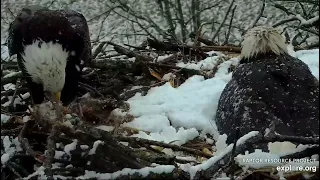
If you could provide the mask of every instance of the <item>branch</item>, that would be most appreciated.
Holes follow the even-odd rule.
[[[149,46],[155,49],[165,51],[172,51],[181,52],[186,55],[189,55],[190,53],[196,55],[200,55],[202,58],[203,59],[207,57],[208,55],[202,52],[197,49],[195,49],[189,46],[184,45],[180,45],[168,42],[163,42],[155,40],[149,39],[147,39]]]
[[[198,41],[208,46],[213,46],[216,44],[210,40],[204,38],[200,36],[196,36],[196,33],[193,32],[189,34],[189,37],[192,38],[197,38],[196,41]]]
[[[224,45],[228,44],[229,36],[230,38],[231,26],[232,24],[235,11],[235,10],[237,6],[235,5],[233,9],[232,8],[231,16],[229,24],[229,27],[226,35],[225,40],[223,44]]]
[[[18,79],[21,78],[22,74],[23,73],[19,72],[17,73],[12,76],[1,78],[1,84],[4,84],[2,85],[6,84],[11,83],[15,84]]]
[[[170,4],[168,0],[162,0],[162,1],[164,4],[165,17],[168,25],[169,25],[169,32],[172,37],[176,38],[175,31],[175,27],[173,23],[172,15],[170,9],[171,9]]]
[[[137,59],[137,60],[148,61],[152,61],[153,59],[152,57],[143,55],[137,52],[132,51],[121,46],[111,42],[108,42],[108,44],[110,44],[114,46],[114,50],[129,57],[129,58],[134,57],[138,58]]]
[[[215,39],[218,35],[228,16],[228,15],[230,12],[235,1],[236,0],[232,0],[231,4],[230,4],[226,13],[221,23],[215,33],[212,38],[212,42],[214,42]]]
[[[185,147],[172,144],[168,144],[163,142],[156,141],[134,137],[116,136],[113,137],[121,141],[130,142],[134,144],[136,143],[141,144],[145,144],[158,146],[166,148],[170,148],[173,150],[188,152],[189,153],[200,156],[210,158],[212,157],[212,155],[195,149]]]
[[[42,163],[43,161],[44,163],[44,158],[43,154],[37,152],[32,149],[29,143],[27,138],[24,137],[31,122],[30,119],[29,121],[25,122],[22,129],[21,130],[19,134],[18,139],[21,144],[22,148],[26,151],[26,153],[34,157],[37,161]]]
[[[263,2],[262,1],[262,6],[259,12],[260,12],[256,19],[255,19],[253,23],[250,27],[249,29],[248,27],[248,30],[254,27],[255,27],[259,20],[262,16],[265,8],[266,2],[265,1],[267,0],[262,0]]]
[[[184,20],[183,13],[182,9],[181,0],[176,0],[178,13],[179,17],[179,19],[178,20],[180,25],[182,38],[183,42],[185,42],[187,37],[186,36],[186,28]]]

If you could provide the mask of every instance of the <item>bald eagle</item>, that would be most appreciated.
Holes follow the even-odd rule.
[[[237,138],[235,129],[239,127],[240,137],[251,131],[259,131],[262,133],[273,124],[277,133],[284,135],[307,136],[319,136],[319,82],[311,73],[307,65],[300,60],[289,55],[287,49],[284,38],[279,31],[273,28],[265,27],[255,27],[247,32],[242,43],[242,49],[240,57],[240,63],[233,73],[232,78],[227,84],[222,93],[219,100],[215,120],[218,130],[222,134],[228,134],[227,143],[231,143]]]
[[[30,6],[32,7],[23,8],[11,24],[9,28],[8,47],[10,56],[17,54],[17,59],[18,65],[22,72],[23,76],[27,83],[30,90],[32,99],[35,104],[41,104],[46,96],[53,102],[61,102],[67,106],[76,96],[78,88],[78,82],[81,76],[82,69],[86,64],[90,63],[91,55],[91,48],[88,25],[83,15],[77,12],[70,10],[51,10],[38,6]]]

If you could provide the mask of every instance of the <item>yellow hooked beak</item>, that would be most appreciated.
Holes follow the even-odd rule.
[[[58,102],[60,102],[61,92],[58,92],[54,94],[55,100]]]

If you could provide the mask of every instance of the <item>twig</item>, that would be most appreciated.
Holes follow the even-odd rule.
[[[6,130],[8,129],[2,129],[1,132],[1,136],[12,135],[14,135],[19,134],[20,130],[24,127],[22,126],[18,126],[18,127],[11,129]]]
[[[135,137],[116,136],[113,137],[122,141],[134,143],[138,143],[152,145],[160,146],[166,148],[170,148],[174,150],[182,151],[186,152],[200,156],[206,157],[209,158],[213,156],[210,154],[205,153],[201,151],[194,149],[185,147],[172,144],[168,144],[163,142],[156,141],[144,139],[139,138]]]
[[[14,93],[12,97],[12,99],[9,105],[9,107],[13,108],[12,109],[13,111],[14,107],[14,102],[16,98],[17,94],[17,89],[19,88],[15,88]],[[15,86],[18,87],[18,83],[19,85],[18,81],[16,81]]]
[[[101,52],[102,52],[102,50],[104,46],[107,42],[105,41],[103,42],[101,42],[98,46],[94,52],[92,56],[92,59],[96,59],[97,55]]]
[[[6,166],[19,178],[22,178],[24,176],[20,175],[20,174],[16,169],[16,165],[15,167],[16,164],[11,162],[7,162]]]
[[[183,15],[182,7],[181,2],[181,0],[176,0],[177,5],[178,17],[179,15],[178,21],[180,25],[182,38],[183,42],[185,42],[187,37],[186,36],[186,26],[185,21]]]
[[[35,158],[35,160],[36,160],[41,163],[44,161],[43,155],[33,150],[30,145],[27,138],[24,137],[27,131],[29,124],[30,126],[31,121],[30,120],[26,122],[25,122],[22,129],[21,130],[19,134],[18,139],[21,144],[22,148],[26,151],[27,154],[29,154]]]
[[[91,86],[87,84],[80,82],[79,81],[79,85],[83,86],[91,90],[95,93],[104,98],[104,95],[99,92],[98,90]]]
[[[264,12],[266,2],[264,1],[266,0],[263,0],[261,9],[258,11],[260,12],[256,19],[255,19],[253,23],[250,27],[249,29],[248,27],[248,30],[256,26],[256,25],[262,16]]]
[[[148,42],[149,46],[155,49],[165,51],[181,52],[185,54],[185,55],[189,55],[190,53],[196,55],[198,55],[202,57],[202,59],[204,59],[209,56],[208,55],[201,51],[197,48],[194,48],[191,46],[177,44],[170,42],[164,42],[148,38]]]
[[[66,176],[70,174],[72,174],[72,176],[81,175],[81,174],[85,174],[85,170],[82,168],[77,168],[74,167],[70,168],[56,168],[52,169],[52,172],[55,174],[66,175]]]
[[[315,154],[319,154],[319,145],[314,145],[316,146],[309,147],[302,151],[297,152],[283,156],[279,157],[282,159],[297,159],[303,157],[309,157]]]
[[[10,90],[12,89],[2,92],[1,93],[1,97],[8,96],[13,96],[14,94],[15,93],[20,94],[24,94],[24,93],[28,92],[28,88],[17,88],[17,86],[15,90]]]
[[[282,25],[289,22],[299,20],[295,17],[293,17],[279,21],[272,25],[273,28],[274,26],[274,28]]]
[[[229,12],[230,12],[235,1],[236,0],[232,0],[232,1],[229,6],[227,11],[221,23],[215,33],[212,38],[212,42],[214,42],[215,39],[218,35],[228,16]]]
[[[13,12],[12,12],[10,8],[7,8],[7,9],[12,17],[15,18],[16,18],[16,17]]]
[[[225,40],[223,44],[224,45],[226,45],[228,42],[230,36],[232,23],[234,18],[234,16],[235,10],[237,6],[236,4],[232,10],[231,15],[231,16],[229,24],[228,30],[226,34]]]
[[[193,32],[189,34],[189,37],[192,38],[198,38],[196,40],[201,42],[205,44],[205,45],[212,46],[217,45],[215,43],[210,40],[204,38],[200,36],[197,36],[196,33]]]
[[[21,72],[17,73],[15,75],[5,78],[1,78],[1,84],[15,83],[21,76]]]
[[[16,175],[20,178],[28,176],[29,174],[26,169],[22,167],[22,166],[10,161],[9,160],[6,164],[7,167]]]
[[[110,42],[107,43],[113,45],[115,50],[119,53],[126,55],[130,58],[133,57],[135,57],[140,60],[145,61],[151,61],[154,59],[148,56],[142,55],[140,53],[132,51],[128,49],[114,43]]]
[[[174,21],[173,22],[172,15],[170,9],[171,9],[170,4],[168,0],[162,0],[162,1],[164,4],[165,15],[164,13],[168,26],[169,24],[170,29],[169,30],[170,35],[174,38],[176,38],[175,30]]]

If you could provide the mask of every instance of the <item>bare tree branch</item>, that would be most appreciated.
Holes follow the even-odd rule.
[[[172,37],[176,37],[175,32],[175,27],[173,23],[174,23],[173,18],[172,20],[172,15],[170,9],[171,9],[170,5],[169,0],[162,0],[162,1],[164,4],[165,16],[167,23],[168,24],[170,29],[169,28],[169,32]]]
[[[233,9],[232,8],[231,16],[229,24],[229,26],[228,30],[226,34],[225,40],[223,44],[224,45],[228,44],[229,36],[230,38],[231,27],[234,17],[235,10],[237,6],[235,5]]]
[[[229,6],[227,11],[220,25],[216,31],[212,38],[212,40],[213,42],[218,35],[222,27],[226,20],[228,15],[230,12],[235,1],[236,0],[232,0],[232,1]]]
[[[265,0],[261,0],[264,2],[262,2],[262,6],[259,12],[260,12],[256,19],[255,19],[253,23],[250,27],[251,28],[247,28],[250,29],[252,28],[255,27],[259,20],[262,16],[265,8],[265,4],[266,4]]]
[[[182,38],[183,42],[185,42],[187,37],[186,38],[187,31],[186,33],[186,28],[184,20],[183,13],[182,9],[181,0],[176,0],[177,6],[178,16],[178,20],[180,25]]]

